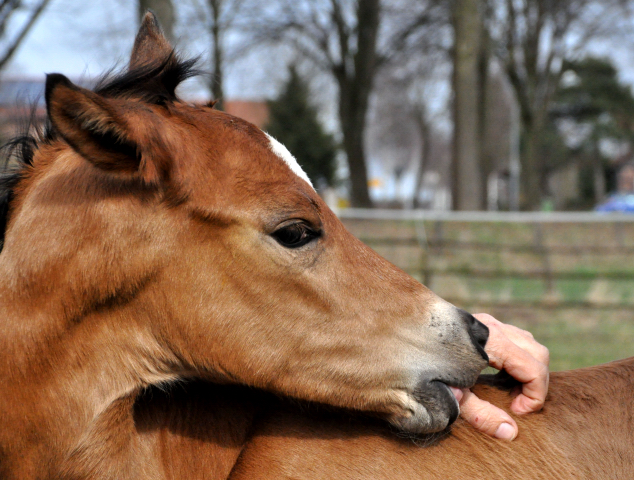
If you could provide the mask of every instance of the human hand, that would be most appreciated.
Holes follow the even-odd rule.
[[[513,399],[510,410],[519,415],[538,411],[543,407],[548,388],[549,376],[549,352],[547,348],[535,341],[531,333],[510,325],[503,324],[488,314],[475,314],[474,316],[489,328],[489,337],[485,349],[489,357],[489,364],[496,369],[505,371],[522,384],[521,393]],[[463,389],[459,399],[462,418],[479,430],[497,438],[511,441],[518,435],[518,425],[507,413],[486,401],[480,399],[468,389]]]

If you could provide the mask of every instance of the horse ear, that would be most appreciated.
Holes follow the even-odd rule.
[[[139,173],[144,180],[150,183],[157,181],[159,176],[155,164],[144,160],[150,155],[143,155],[143,142],[135,136],[135,130],[129,127],[125,110],[112,99],[108,99],[88,90],[76,86],[66,76],[59,74],[48,74],[46,80],[45,94],[48,117],[55,131],[60,134],[69,145],[89,161],[102,170],[130,174]]]
[[[173,48],[165,36],[155,14],[149,9],[145,14],[142,21],[134,43],[129,64],[129,70],[133,70],[168,58],[173,51]]]

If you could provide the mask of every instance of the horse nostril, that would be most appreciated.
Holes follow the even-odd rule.
[[[487,326],[486,326],[481,322],[474,318],[475,322],[470,327],[473,333],[473,336],[478,345],[484,349],[488,339],[489,334],[489,330]]]
[[[488,361],[488,356],[484,349],[489,335],[489,331],[488,327],[479,321],[469,313],[463,311],[462,314],[466,322],[470,337],[476,348],[483,358]]]

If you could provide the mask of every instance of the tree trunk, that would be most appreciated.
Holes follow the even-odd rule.
[[[521,158],[522,170],[520,179],[523,192],[523,202],[528,210],[538,210],[541,208],[542,192],[542,166],[539,157],[539,150],[541,129],[533,122],[527,121],[523,121],[523,134],[524,140],[521,152]]]
[[[380,14],[380,0],[358,0],[357,9],[357,51],[351,56],[348,50],[348,39],[344,33],[340,33],[341,59],[341,63],[333,66],[333,73],[339,87],[339,116],[342,130],[344,150],[347,156],[351,183],[351,203],[353,207],[369,208],[373,206],[369,195],[364,144],[364,137],[369,98],[377,68],[376,47]],[[342,23],[338,26],[340,32],[346,31],[343,17],[335,15],[334,20]]]
[[[416,177],[416,180],[414,189],[413,208],[419,208],[421,205],[419,197],[422,186],[425,170],[428,164],[431,148],[430,127],[422,111],[417,117],[422,143],[421,155]]]
[[[368,189],[368,179],[365,158],[364,136],[367,108],[367,97],[365,106],[358,104],[362,100],[352,91],[354,82],[350,81],[348,85],[340,86],[340,104],[339,113],[343,137],[343,145],[347,157],[351,184],[351,206],[359,208],[371,208],[372,204]]]
[[[221,8],[222,0],[209,0],[209,4],[212,16],[212,26],[211,26],[213,58],[213,68],[210,83],[210,89],[214,100],[216,100],[215,108],[219,110],[223,110],[224,97],[223,86],[223,56],[222,41],[220,21]]]
[[[594,198],[595,197],[594,201],[595,205],[600,203],[604,200],[606,192],[606,183],[605,174],[602,162],[600,157],[596,151],[595,153],[593,168]]]
[[[480,98],[481,91],[479,79],[479,63],[482,33],[482,21],[478,0],[456,0],[453,13],[454,31],[454,66],[453,79],[454,101],[454,131],[452,171],[452,201],[454,210],[478,210],[483,207],[484,201],[480,168],[481,162]]]
[[[480,210],[489,210],[489,179],[495,168],[494,159],[487,147],[488,144],[487,139],[489,115],[489,72],[490,54],[488,33],[482,20],[480,21],[481,33],[481,42],[478,54],[478,83],[479,93],[477,98],[478,110],[478,145],[480,161],[479,176],[481,184],[480,191]]]
[[[140,21],[148,9],[152,10],[157,17],[160,23],[166,37],[173,43],[175,39],[173,30],[175,21],[175,14],[173,5],[171,0],[139,0],[138,7],[138,17]]]

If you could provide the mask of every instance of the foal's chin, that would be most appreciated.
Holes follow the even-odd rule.
[[[403,432],[414,434],[421,434],[439,432],[445,430],[456,420],[460,413],[459,403],[447,385],[439,381],[428,381],[412,394],[403,392],[404,412],[392,415],[387,418],[389,422]]]

